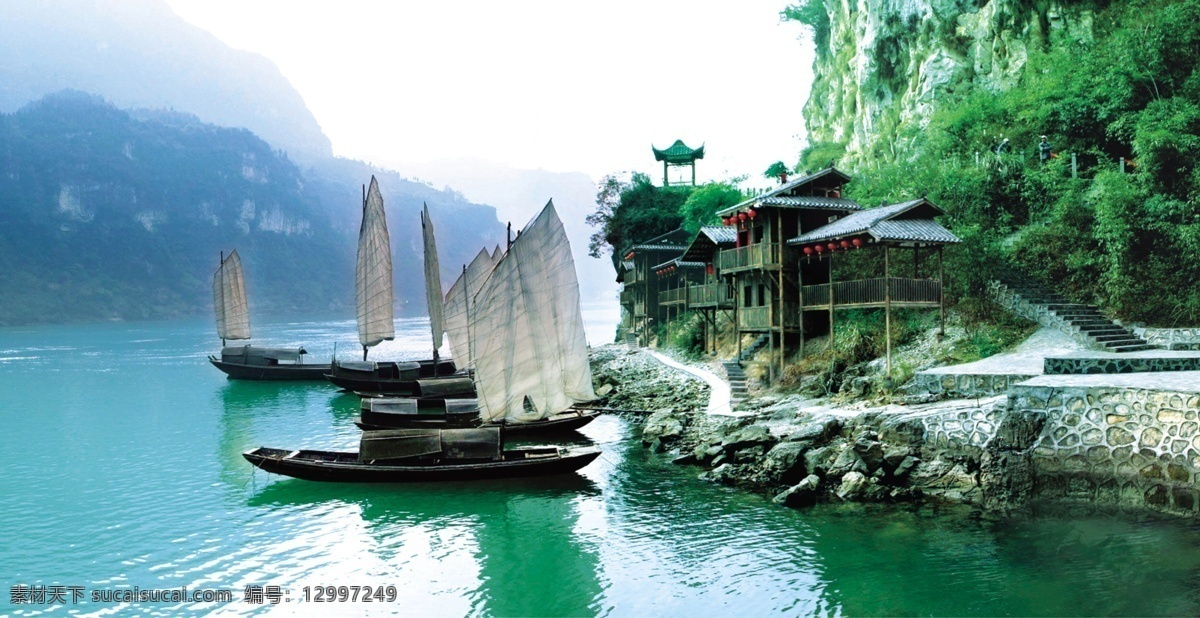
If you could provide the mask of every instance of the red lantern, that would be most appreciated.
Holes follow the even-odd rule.
[[[854,238],[851,242],[855,248],[860,248],[863,243],[862,239],[860,238]]]
[[[731,225],[729,217],[722,217],[721,220],[723,225],[727,226]]]
[[[709,275],[713,275],[714,273],[714,265],[710,263],[706,265],[706,274]]]
[[[811,255],[815,252],[811,246],[807,246],[803,248],[803,253],[806,255]]]
[[[828,248],[830,252],[836,251],[837,247],[837,244],[833,242],[829,242],[831,243],[828,243]]]
[[[831,196],[831,197],[835,198],[839,198],[841,197],[840,192],[839,190],[833,190]]]
[[[748,215],[750,219],[754,219],[755,218],[757,214],[757,210],[752,208],[748,210]]]
[[[851,243],[848,239],[844,239],[840,241],[840,246],[844,249],[848,249],[851,247]]]
[[[739,221],[743,221],[742,222],[746,221],[748,217],[746,213],[742,212],[744,213],[738,213],[737,217]]]
[[[817,254],[819,254],[823,253],[824,249],[823,245],[818,244],[813,247],[815,250]]]

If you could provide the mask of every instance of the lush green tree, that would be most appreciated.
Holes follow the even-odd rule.
[[[741,192],[734,183],[726,182],[710,182],[695,189],[681,207],[680,214],[683,220],[683,227],[692,233],[698,232],[700,227],[708,225],[717,225],[719,221],[716,213],[726,208],[742,202],[744,198]]]
[[[694,189],[690,186],[672,187],[660,187],[653,184],[649,176],[635,172],[627,183],[614,176],[607,176],[600,182],[597,198],[597,210],[586,218],[587,223],[599,229],[590,237],[589,254],[594,257],[599,257],[605,252],[611,252],[615,265],[620,251],[632,244],[663,234],[679,227],[683,220],[680,209]]]

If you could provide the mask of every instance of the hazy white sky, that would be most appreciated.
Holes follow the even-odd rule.
[[[386,165],[475,156],[520,168],[584,172],[596,179],[609,172],[635,169],[661,176],[649,145],[665,148],[677,137],[694,147],[706,142],[708,155],[698,168],[701,180],[749,173],[756,178],[775,159],[794,163],[802,143],[801,109],[812,81],[810,47],[801,43],[802,26],[778,21],[787,0],[607,0],[600,2],[549,1],[167,0],[177,14],[234,47],[257,52],[271,59],[297,88],[331,141],[336,154]]]

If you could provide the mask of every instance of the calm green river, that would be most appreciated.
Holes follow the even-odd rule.
[[[204,359],[220,347],[207,320],[175,322],[0,329],[0,583],[0,615],[146,615],[278,613],[316,615],[499,615],[726,616],[739,615],[1197,615],[1200,611],[1200,526],[1189,522],[1094,515],[1048,516],[993,522],[961,507],[821,507],[802,512],[778,507],[760,497],[698,481],[694,470],[642,450],[632,427],[616,417],[601,418],[584,432],[605,454],[578,475],[537,480],[388,486],[318,484],[257,473],[239,454],[255,446],[357,448],[357,399],[323,384],[275,384],[230,382]],[[343,359],[356,355],[352,321],[255,323],[258,344],[306,344],[315,360],[328,359],[336,343]],[[92,601],[92,594],[134,589],[230,590],[232,602]],[[390,601],[319,603],[311,598],[325,586],[395,587]],[[427,336],[423,321],[400,321],[401,339],[372,355],[378,359],[419,356]],[[67,591],[64,602],[24,603],[24,588]],[[247,588],[279,592],[279,604],[246,602]]]

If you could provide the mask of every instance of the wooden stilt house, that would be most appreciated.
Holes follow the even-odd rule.
[[[887,347],[887,372],[891,375],[891,313],[893,308],[939,308],[944,333],[944,306],[942,252],[944,246],[961,242],[957,237],[933,219],[945,213],[925,198],[855,212],[817,229],[802,233],[786,242],[795,251],[799,264],[800,281],[796,302],[804,314],[823,313],[828,316],[830,349],[835,341],[835,310],[853,308],[883,308],[885,312]],[[845,280],[836,279],[835,261],[851,258],[848,254],[868,249],[877,254],[874,265],[855,254],[855,267]],[[802,350],[806,332],[800,331]],[[911,263],[905,260],[911,249]],[[896,276],[906,272],[910,277]]]
[[[703,281],[704,273],[704,263],[684,261],[680,255],[667,261],[654,266],[659,283],[658,300],[660,306],[665,314],[665,321],[672,321],[678,319],[687,309],[689,285]]]
[[[683,262],[699,264],[703,267],[700,280],[689,284],[687,291],[687,309],[700,314],[704,325],[705,350],[715,352],[717,345],[716,337],[718,312],[724,311],[732,318],[734,306],[733,288],[731,282],[719,271],[719,254],[721,250],[734,248],[736,241],[736,231],[731,227],[702,227],[680,258]]]
[[[648,345],[652,330],[666,319],[666,310],[660,305],[658,295],[660,284],[655,266],[677,256],[686,248],[690,235],[680,228],[631,246],[622,252],[617,279],[622,285],[620,297],[628,332],[635,334],[640,345]]]
[[[851,178],[832,167],[783,183],[780,187],[719,212],[724,224],[735,231],[735,247],[720,251],[717,266],[722,276],[730,279],[734,294],[735,318],[740,358],[742,335],[758,334],[756,345],[769,345],[773,355],[772,372],[782,369],[786,340],[797,340],[801,330],[801,312],[798,306],[800,270],[807,267],[798,258],[797,249],[788,244],[788,240],[817,229],[861,209],[854,201],[841,197],[842,188]],[[815,269],[804,273],[806,281],[816,283],[822,275]],[[809,328],[822,328],[818,323]]]

